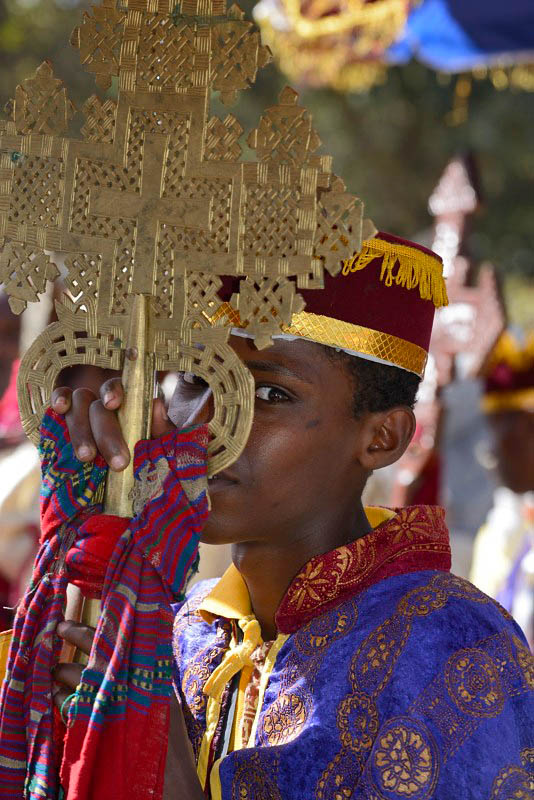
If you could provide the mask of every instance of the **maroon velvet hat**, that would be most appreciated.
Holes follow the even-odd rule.
[[[300,337],[339,349],[351,354],[410,371],[422,377],[426,363],[435,308],[448,304],[441,258],[431,251],[417,244],[380,232],[374,238],[364,241],[361,250],[345,262],[337,276],[332,276],[325,270],[323,290],[305,289],[300,292],[306,304],[305,310],[293,314],[291,324],[281,327],[283,338]],[[237,306],[237,278],[225,278],[219,296],[225,302],[211,319],[214,323],[222,317],[231,317],[237,335],[247,335],[246,326],[241,324]]]

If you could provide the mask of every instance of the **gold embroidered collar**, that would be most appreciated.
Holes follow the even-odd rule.
[[[362,538],[311,559],[294,578],[282,600],[275,616],[278,630],[283,633],[292,633],[307,622],[386,577],[427,569],[450,570],[450,549],[444,509],[433,506],[414,506],[393,511],[381,508],[365,508],[373,530]],[[252,611],[249,594],[244,579],[232,564],[202,603],[198,609],[206,621],[211,622],[217,617],[240,620],[251,615]]]

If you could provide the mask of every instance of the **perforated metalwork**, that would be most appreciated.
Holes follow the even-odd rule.
[[[192,369],[207,380],[214,392],[210,472],[222,468],[239,454],[250,430],[253,402],[252,378],[227,344],[228,330],[213,327],[205,317],[216,312],[218,275],[246,276],[237,304],[261,348],[303,305],[296,288],[321,286],[323,265],[332,271],[361,246],[361,205],[331,173],[331,158],[316,153],[320,143],[307,111],[299,105],[297,93],[286,87],[277,104],[266,110],[247,140],[255,155],[241,162],[242,127],[230,113],[223,119],[209,114],[213,91],[227,104],[254,82],[257,71],[271,58],[257,31],[236,5],[227,10],[224,0],[185,0],[178,5],[168,0],[105,0],[85,13],[71,40],[85,69],[94,74],[98,87],[107,88],[117,79],[117,99],[90,96],[83,106],[84,121],[81,140],[67,135],[73,108],[65,89],[46,62],[17,91],[10,120],[0,126],[0,274],[17,312],[37,299],[57,273],[47,253],[64,251],[67,293],[58,304],[59,320],[33,344],[21,365],[19,385],[23,423],[28,434],[36,440],[40,418],[60,369],[78,363],[122,368],[134,309],[146,309],[146,361],[160,369]]]

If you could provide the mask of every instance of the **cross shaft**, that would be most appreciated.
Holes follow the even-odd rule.
[[[146,134],[143,141],[142,170],[139,192],[128,192],[100,187],[91,191],[89,212],[95,216],[122,217],[134,220],[136,225],[134,264],[142,265],[142,269],[134,270],[132,288],[132,292],[150,294],[152,289],[152,281],[155,274],[159,225],[164,223],[174,226],[209,230],[210,224],[211,208],[204,202],[191,200],[186,202],[170,197],[162,197],[164,185],[163,177],[167,144],[166,137],[153,134]]]

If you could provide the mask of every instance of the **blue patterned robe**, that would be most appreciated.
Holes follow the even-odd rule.
[[[235,682],[230,676],[242,660],[239,632],[250,608],[230,608],[243,602],[237,570],[221,581],[234,589],[227,612],[211,581],[194,587],[186,603],[177,609],[174,640],[175,682],[207,795],[225,800],[427,800],[532,800],[534,793],[534,662],[520,629],[502,608],[467,582],[450,574],[444,567],[416,569],[427,564],[429,551],[438,552],[443,533],[423,524],[417,514],[410,519],[401,512],[362,540],[311,561],[293,582],[281,606],[295,596],[304,624],[279,620],[292,630],[278,637],[267,658],[250,746],[220,756],[231,717]],[[202,690],[218,669],[225,686],[209,696]],[[334,562],[337,585],[321,598],[321,576],[331,575]],[[303,603],[303,586],[311,589],[318,599]],[[383,575],[378,564],[388,564],[389,575],[373,582],[373,575]],[[404,546],[391,551],[394,536]]]

